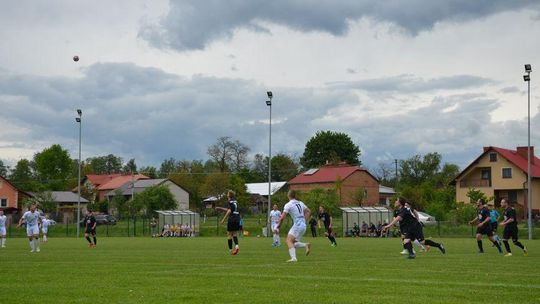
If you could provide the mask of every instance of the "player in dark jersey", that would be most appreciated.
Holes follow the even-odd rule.
[[[436,247],[437,248],[444,254],[446,253],[446,249],[442,243],[438,243],[434,241],[425,239],[423,233],[423,226],[419,220],[418,212],[411,206],[411,205],[407,204],[405,205],[410,208],[416,220],[415,226],[417,231],[417,237],[415,241],[414,239],[415,244],[417,241],[420,246],[424,247],[424,245],[428,248],[432,247]],[[426,247],[423,251],[427,251]]]
[[[404,198],[400,198],[395,201],[395,210],[398,210],[395,217],[388,225],[384,226],[384,231],[391,228],[395,223],[399,222],[400,229],[403,236],[403,246],[409,253],[407,258],[412,259],[416,257],[415,253],[413,252],[412,241],[420,237],[417,229],[416,228],[416,219],[411,209],[406,206],[406,202]]]
[[[238,210],[238,204],[235,198],[235,193],[230,189],[227,194],[229,200],[228,204],[228,208],[216,207],[216,210],[220,210],[226,212],[224,217],[221,222],[222,225],[227,218],[228,245],[230,253],[234,255],[238,254],[239,250],[239,244],[237,235],[240,230],[240,214]],[[233,250],[233,240],[235,245]]]
[[[319,212],[318,216],[319,220],[319,229],[320,227],[320,222],[322,221],[324,225],[325,229],[325,234],[330,241],[332,247],[336,247],[337,245],[336,239],[335,239],[332,228],[333,228],[332,224],[333,224],[331,215],[327,212],[323,206],[319,206]]]
[[[87,213],[84,219],[85,229],[85,237],[89,244],[89,247],[96,247],[97,243],[96,234],[96,230],[95,230],[97,223],[95,218],[92,212],[92,210],[88,209],[87,208]],[[91,238],[90,240],[90,235],[94,236],[93,237],[93,244]]]
[[[471,225],[478,221],[476,235],[477,244],[479,249],[479,253],[484,253],[483,248],[482,240],[482,235],[487,235],[489,239],[494,245],[498,249],[499,253],[502,253],[502,249],[500,245],[493,236],[492,226],[490,224],[490,212],[486,205],[485,201],[482,199],[478,199],[477,204],[477,217],[469,222]]]
[[[504,219],[501,225],[504,226],[503,238],[503,242],[507,253],[505,256],[512,256],[511,250],[508,241],[511,237],[513,244],[522,249],[526,257],[528,255],[528,251],[522,243],[518,241],[518,230],[516,213],[514,208],[508,205],[507,199],[501,199],[501,207],[504,208],[504,214],[503,212]]]

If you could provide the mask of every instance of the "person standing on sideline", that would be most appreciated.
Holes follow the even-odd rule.
[[[476,235],[477,244],[479,249],[479,253],[484,253],[482,241],[482,235],[487,235],[489,239],[497,248],[500,254],[502,253],[502,249],[498,242],[493,238],[493,232],[489,223],[490,221],[490,213],[488,209],[485,205],[485,201],[482,199],[478,199],[477,204],[477,217],[469,222],[471,225],[478,221]]]
[[[297,262],[296,253],[296,248],[305,248],[306,257],[311,252],[311,243],[302,243],[300,241],[306,230],[306,219],[310,217],[311,213],[310,209],[302,202],[296,199],[296,192],[293,190],[289,190],[288,195],[289,202],[285,204],[284,209],[277,226],[278,230],[281,226],[285,218],[289,213],[293,221],[293,224],[288,233],[286,241],[287,242],[290,259],[286,262]]]
[[[44,244],[45,242],[46,244],[47,240],[48,229],[50,222],[47,216],[46,216],[41,219],[41,228],[43,240]]]
[[[85,237],[89,244],[89,247],[96,247],[97,243],[96,234],[96,227],[97,223],[95,218],[92,212],[92,210],[88,209],[87,208],[87,213],[85,217],[83,222],[85,223]],[[93,237],[93,244],[91,238],[90,240],[90,235],[94,236]]]
[[[312,236],[312,237],[316,237],[317,235],[316,228],[317,224],[317,220],[312,216],[309,222],[311,232]]]
[[[158,224],[155,218],[156,217],[152,217],[150,223],[151,231],[151,235],[152,237],[156,237],[157,235],[157,224]]]
[[[494,203],[488,203],[487,205],[490,212],[490,223],[489,223],[493,232],[494,238],[501,246],[501,240],[497,234],[498,223],[498,219],[500,215],[494,206]]]
[[[39,231],[39,221],[40,219],[39,212],[37,212],[37,206],[35,202],[31,203],[29,211],[26,211],[20,219],[17,227],[21,227],[23,220],[26,224],[26,228],[31,250],[31,252],[40,252]]]
[[[501,225],[504,226],[503,237],[503,241],[505,248],[507,252],[506,257],[512,256],[511,250],[508,241],[508,239],[512,238],[513,244],[522,249],[526,257],[528,252],[524,245],[518,240],[518,230],[516,213],[514,208],[509,206],[507,201],[504,198],[501,202],[501,207],[504,208],[503,218],[505,219],[501,223]]]
[[[323,206],[319,206],[319,212],[318,216],[319,220],[319,229],[320,227],[320,221],[322,221],[324,225],[325,229],[325,234],[330,241],[332,247],[336,247],[337,243],[333,233],[332,225],[333,223],[331,215],[327,212]]]
[[[5,248],[6,238],[6,226],[7,218],[4,214],[4,210],[0,210],[0,248]]]
[[[281,213],[278,209],[278,205],[274,203],[273,208],[273,210],[271,210],[268,222],[271,224],[271,228],[273,236],[273,240],[272,247],[276,247],[281,246],[280,239],[279,230],[277,226],[281,217]]]
[[[214,209],[224,211],[226,212],[221,222],[222,225],[227,218],[227,232],[228,244],[229,250],[232,255],[237,255],[239,251],[239,245],[237,233],[240,231],[240,214],[238,210],[238,204],[235,198],[235,193],[230,189],[227,194],[228,200],[229,200],[228,205],[229,204],[228,208],[217,207]],[[235,245],[233,250],[233,240]]]

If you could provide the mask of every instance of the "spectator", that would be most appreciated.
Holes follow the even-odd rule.
[[[369,230],[369,236],[371,236],[371,237],[375,236],[376,230],[376,229],[375,225],[371,222],[370,221]]]
[[[381,237],[382,229],[383,226],[382,225],[380,221],[379,221],[377,226],[376,229],[376,235],[377,237]]]
[[[317,235],[316,230],[317,220],[312,216],[309,222],[310,227],[312,235],[312,237],[316,237]]]
[[[359,237],[360,235],[360,229],[359,225],[355,222],[353,226],[352,235],[354,237]]]
[[[157,235],[157,222],[155,218],[153,216],[150,222],[151,231],[151,235],[152,237],[156,237]]]
[[[361,231],[361,235],[367,236],[368,232],[368,226],[366,222],[364,221],[362,222]]]

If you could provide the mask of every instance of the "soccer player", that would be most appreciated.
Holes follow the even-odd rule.
[[[503,237],[503,241],[505,248],[507,252],[506,257],[512,256],[511,250],[508,241],[509,238],[512,238],[513,244],[522,249],[526,257],[528,255],[528,251],[522,243],[518,241],[518,229],[517,222],[516,213],[514,208],[509,206],[507,201],[504,198],[501,202],[501,207],[505,208],[503,215],[504,219],[501,225],[504,226]]]
[[[224,217],[221,222],[222,225],[226,219],[228,220],[227,224],[228,238],[228,244],[229,250],[232,255],[237,255],[239,251],[239,245],[238,238],[237,234],[240,229],[240,214],[238,210],[238,205],[236,200],[234,191],[229,190],[227,194],[229,200],[229,204],[228,208],[216,207],[216,210],[220,210],[226,212]],[[233,250],[233,240],[235,245]]]
[[[97,224],[96,220],[93,214],[91,209],[87,209],[87,213],[84,219],[85,227],[85,237],[89,244],[89,247],[96,247],[97,243],[96,234],[95,227],[96,229]],[[93,244],[91,238],[90,240],[90,235],[94,236],[93,237]]]
[[[332,225],[333,223],[331,215],[327,212],[323,206],[321,206],[323,205],[319,206],[319,212],[318,216],[319,222],[319,229],[320,227],[320,222],[322,221],[324,225],[325,229],[325,234],[330,241],[332,247],[336,247],[337,243],[335,238],[333,234]]]
[[[39,212],[37,212],[37,206],[35,202],[31,203],[29,211],[26,211],[20,219],[17,227],[21,227],[23,220],[26,224],[26,228],[31,250],[31,252],[40,252],[39,231],[39,221],[40,219]]]
[[[498,224],[498,219],[500,216],[500,215],[494,207],[494,204],[492,203],[488,203],[487,205],[490,212],[490,220],[489,225],[490,223],[493,232],[494,238],[499,244],[500,245],[501,245],[501,241],[499,237],[496,232],[497,232]]]
[[[281,226],[285,218],[289,213],[293,221],[293,224],[288,233],[286,241],[287,242],[290,259],[286,262],[297,262],[296,253],[296,248],[305,248],[306,257],[310,253],[311,247],[311,243],[304,243],[300,242],[301,238],[304,234],[306,230],[306,219],[310,217],[311,213],[310,209],[302,202],[296,199],[296,192],[293,190],[289,190],[288,194],[289,202],[285,204],[284,209],[277,226],[278,230]]]
[[[43,240],[44,244],[45,242],[46,244],[47,240],[48,227],[50,223],[49,219],[48,220],[47,216],[46,216],[41,219],[41,228]]]
[[[482,235],[487,235],[489,239],[497,248],[500,254],[502,253],[502,249],[498,242],[493,238],[493,232],[489,223],[490,219],[490,213],[488,209],[485,205],[485,201],[482,199],[477,199],[477,217],[469,222],[471,225],[478,221],[476,235],[477,244],[479,249],[479,253],[484,253],[482,241]]]
[[[272,247],[276,247],[281,246],[279,233],[279,229],[277,229],[277,226],[279,222],[280,216],[281,218],[281,213],[278,209],[278,208],[277,204],[273,204],[273,209],[270,213],[269,220],[270,225],[271,223],[271,228],[273,236],[273,240]]]
[[[4,210],[0,210],[0,246],[1,248],[5,248],[6,238],[6,224],[7,218],[4,214]]]

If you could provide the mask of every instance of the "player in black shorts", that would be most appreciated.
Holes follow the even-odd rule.
[[[87,213],[84,219],[85,229],[85,237],[89,244],[89,247],[96,247],[97,244],[96,233],[95,229],[97,224],[94,216],[91,209],[87,209]],[[91,238],[90,240],[90,235],[94,236],[93,237],[93,244]]]
[[[482,240],[482,235],[487,235],[489,239],[497,248],[500,254],[502,253],[502,249],[500,245],[493,236],[493,232],[490,223],[490,212],[486,205],[485,201],[482,199],[478,199],[477,203],[478,215],[477,217],[469,222],[471,225],[478,221],[476,235],[477,244],[479,249],[479,253],[484,253],[483,248]]]
[[[522,249],[526,257],[528,255],[528,251],[522,243],[518,241],[518,229],[517,222],[516,213],[514,208],[509,206],[507,200],[502,198],[501,203],[501,207],[504,208],[504,214],[503,212],[504,219],[501,225],[504,226],[503,238],[503,242],[507,253],[505,256],[512,256],[511,250],[508,241],[511,237],[513,244]]]
[[[332,226],[332,219],[331,215],[327,212],[323,206],[319,206],[319,213],[318,217],[320,219],[318,220],[323,222],[325,229],[325,234],[330,241],[332,247],[336,247],[337,243],[333,233]],[[320,227],[320,222],[319,223],[319,229]]]
[[[228,208],[216,207],[216,210],[220,210],[226,212],[224,217],[221,222],[222,225],[228,218],[227,224],[228,238],[228,244],[229,250],[232,255],[238,254],[239,250],[239,245],[237,233],[240,231],[240,214],[239,214],[237,201],[235,199],[235,193],[230,189],[227,194],[229,200],[228,204]],[[233,240],[235,245],[233,250]]]
[[[388,225],[384,226],[383,230],[385,231],[391,228],[395,223],[399,222],[400,230],[403,237],[403,247],[407,250],[409,259],[413,259],[416,257],[414,253],[412,245],[412,241],[420,237],[418,230],[416,228],[416,219],[411,209],[406,206],[406,202],[404,198],[400,198],[395,201],[395,210],[397,210],[396,215],[392,221]]]

